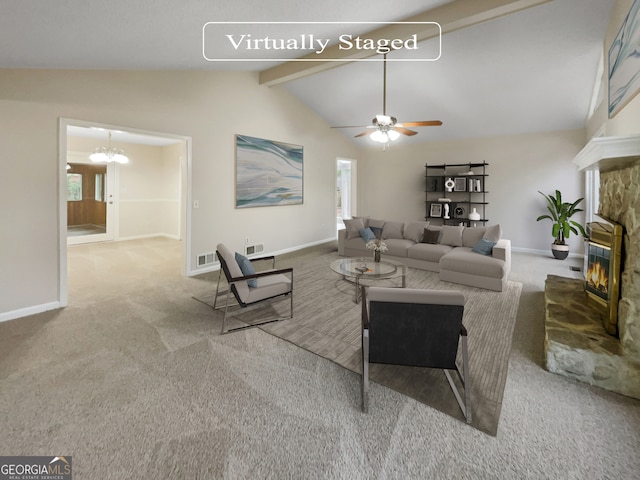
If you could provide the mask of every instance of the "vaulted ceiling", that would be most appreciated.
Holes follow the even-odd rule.
[[[417,0],[393,2],[386,0],[317,0],[309,3],[296,0],[238,0],[234,2],[195,0],[113,0],[106,2],[79,0],[57,0],[53,2],[25,0],[4,3],[0,17],[0,68],[43,68],[181,70],[242,70],[273,71],[281,66],[272,62],[208,62],[203,55],[203,26],[208,22],[245,22],[268,21],[310,22],[391,22],[414,18],[437,21],[444,18],[441,57],[435,62],[389,62],[387,69],[387,112],[402,121],[442,119],[443,127],[418,127],[419,134],[399,140],[406,143],[583,128],[597,89],[597,75],[602,53],[602,42],[614,0],[472,0]],[[317,73],[302,72],[301,76],[270,88],[286,88],[326,120],[329,125],[367,125],[382,109],[382,62],[346,62]],[[319,37],[335,35],[336,25],[314,24],[309,31]],[[465,23],[465,13],[471,5],[489,12],[486,19],[479,15]],[[354,35],[370,31],[372,26],[364,23],[350,27]],[[515,12],[502,15],[498,6],[516,4]],[[363,129],[340,130],[350,138]],[[366,137],[353,140],[362,146],[371,143]],[[427,46],[438,39],[426,39],[421,45]],[[288,27],[283,24],[281,34],[286,38]]]

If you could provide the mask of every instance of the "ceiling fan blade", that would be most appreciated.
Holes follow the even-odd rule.
[[[422,121],[408,122],[404,122],[397,124],[400,126],[409,127],[430,126],[438,126],[442,125],[442,122],[438,120],[433,120],[429,121]]]
[[[354,138],[360,137],[364,136],[369,135],[374,132],[370,131],[364,131],[354,136]]]
[[[410,136],[417,134],[417,132],[401,127],[396,126],[392,128],[394,130],[405,135]]]

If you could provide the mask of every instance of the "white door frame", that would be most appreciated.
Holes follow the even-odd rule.
[[[348,162],[350,165],[351,178],[350,179],[350,197],[349,195],[350,212],[351,216],[357,215],[358,212],[357,207],[357,165],[357,160],[353,159],[346,158],[340,157],[336,157],[336,168],[340,162]],[[335,209],[334,211],[334,217],[335,215]],[[337,190],[336,195],[337,197]]]
[[[117,130],[146,135],[176,139],[184,142],[186,153],[181,158],[181,195],[179,215],[180,219],[180,237],[182,241],[182,274],[186,276],[190,274],[191,242],[191,209],[187,207],[192,204],[192,141],[191,137],[144,130],[127,127],[60,117],[58,128],[58,170],[59,174],[58,185],[58,222],[59,226],[58,245],[58,260],[59,282],[58,294],[60,307],[68,306],[68,277],[67,254],[67,161],[67,126],[94,127],[110,130]]]

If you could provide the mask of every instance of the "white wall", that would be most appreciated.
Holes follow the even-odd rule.
[[[241,250],[245,238],[264,243],[266,252],[281,251],[335,237],[335,157],[360,158],[358,149],[323,120],[279,87],[270,88],[258,85],[256,72],[181,72],[37,70],[0,70],[0,134],[2,174],[0,181],[0,320],[54,307],[59,299],[58,190],[58,121],[60,117],[192,137],[192,197],[199,200],[200,208],[192,211],[191,253],[190,266],[195,269],[197,254],[214,251],[217,243],[223,242],[233,249]],[[234,209],[234,134],[242,134],[302,145],[304,149],[304,205],[268,208]]]
[[[583,196],[583,176],[571,162],[585,144],[585,130],[556,132],[442,142],[434,142],[405,146],[397,142],[384,152],[380,148],[368,150],[361,164],[359,176],[360,214],[386,219],[411,220],[425,220],[425,164],[488,162],[486,185],[488,196],[487,216],[490,224],[501,223],[504,237],[511,239],[513,248],[549,252],[552,241],[550,221],[536,222],[536,217],[546,212],[545,200],[538,192],[552,193],[557,189],[561,190],[564,200],[573,201]],[[583,253],[583,241],[572,236],[569,241],[573,253]],[[582,216],[575,216],[576,220],[583,222]]]

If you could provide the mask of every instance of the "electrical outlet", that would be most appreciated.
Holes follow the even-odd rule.
[[[194,209],[198,209],[199,207],[199,200],[194,200],[193,203],[193,207]]]
[[[248,245],[250,241],[249,238],[250,237],[245,237],[245,244]]]

